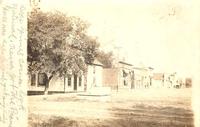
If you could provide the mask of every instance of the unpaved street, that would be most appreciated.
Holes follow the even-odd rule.
[[[114,91],[110,96],[99,97],[95,96],[80,96],[76,93],[70,94],[60,94],[44,96],[29,96],[29,127],[94,127],[193,127],[193,115],[191,107],[191,89],[161,89],[157,90],[144,90],[122,91],[118,92]]]

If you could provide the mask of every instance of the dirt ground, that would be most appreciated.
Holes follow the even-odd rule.
[[[193,127],[193,114],[191,106],[191,89],[159,89],[155,90],[151,89],[147,89],[145,90],[134,90],[130,91],[122,90],[118,92],[114,91],[112,92],[111,96],[104,96],[100,97],[94,96],[81,96],[76,93],[66,94],[61,94],[42,96],[28,96],[29,118],[29,127]]]

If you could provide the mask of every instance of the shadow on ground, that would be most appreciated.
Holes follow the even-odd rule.
[[[31,114],[29,117],[29,127],[194,127],[193,122],[193,114],[191,110],[181,109],[182,108],[166,107],[161,107],[147,106],[140,104],[142,105],[135,105],[131,108],[127,109],[120,108],[110,109],[113,114],[111,114],[115,117],[108,119],[89,119],[85,118],[69,119],[70,118],[52,116],[48,118],[48,117],[44,116]]]
[[[193,122],[193,114],[191,110],[181,109],[183,108],[167,107],[161,107],[147,106],[140,104],[142,105],[136,105],[134,106],[130,109],[126,109],[120,108],[122,109],[117,108],[115,109],[111,109],[115,112],[114,116],[119,119],[117,119],[112,121],[112,123],[115,123],[117,127],[194,127]]]

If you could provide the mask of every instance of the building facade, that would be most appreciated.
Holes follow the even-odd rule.
[[[149,67],[133,67],[134,79],[134,88],[137,89],[150,88],[152,85],[152,72],[153,68]]]
[[[73,74],[64,77],[54,76],[51,80],[49,84],[49,90],[48,88],[49,93],[66,92],[80,91],[84,91],[84,77],[83,75],[79,75]],[[29,75],[28,87],[28,94],[32,95],[33,94],[43,94],[45,88],[47,77],[45,73],[37,73],[35,74]]]
[[[103,85],[102,77],[103,71],[103,64],[98,61],[99,60],[94,60],[94,62],[92,64],[88,65],[87,78],[87,90],[91,89],[95,87],[102,87]]]
[[[179,77],[178,79],[177,73],[154,73],[153,76],[153,84],[152,82],[153,86],[151,87],[156,88],[178,88],[182,87],[182,81]]]
[[[120,61],[119,60],[118,66],[117,66],[114,68],[107,68],[103,69],[103,85],[106,87],[111,87],[109,88],[117,90],[120,89],[130,89],[133,82],[132,73],[132,67],[133,65],[126,62]]]
[[[82,92],[93,88],[94,87],[101,87],[102,85],[102,79],[103,65],[99,62],[95,60],[94,63],[90,64],[89,63],[87,68],[88,68],[86,77],[82,74],[72,74],[60,77],[56,76],[54,76],[51,80],[49,84],[49,90],[48,88],[49,93],[54,93],[61,92],[65,93],[66,92]],[[30,75],[29,74],[28,89],[28,94],[32,95],[33,94],[43,94],[45,88],[47,77],[45,73],[38,73]]]

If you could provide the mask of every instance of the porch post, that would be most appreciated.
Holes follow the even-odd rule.
[[[82,74],[81,78],[82,76],[81,87],[83,90],[84,92],[84,76]]]
[[[74,90],[74,75],[71,75],[71,86],[73,92]]]
[[[81,77],[77,75],[77,84],[76,82],[77,88],[77,92],[79,89],[79,77]]]
[[[67,81],[66,76],[64,76],[64,94],[66,91],[66,83]]]

